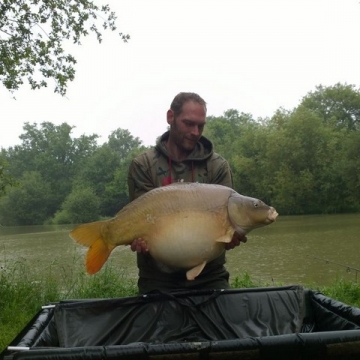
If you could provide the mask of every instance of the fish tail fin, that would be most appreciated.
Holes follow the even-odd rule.
[[[70,232],[70,237],[77,242],[82,245],[89,247],[86,257],[86,269],[89,274],[94,274],[99,271],[106,261],[114,247],[107,244],[104,240],[102,236],[102,227],[108,221],[99,221],[91,223],[85,224],[80,225]]]
[[[86,259],[86,268],[88,273],[90,274],[94,274],[98,272],[102,267],[107,260],[113,248],[109,248],[100,236],[93,244],[92,244],[87,252]]]
[[[70,232],[70,237],[78,243],[84,246],[90,247],[100,236],[101,238],[102,230],[103,225],[108,221],[99,221],[95,222],[83,224],[82,224],[78,226]]]

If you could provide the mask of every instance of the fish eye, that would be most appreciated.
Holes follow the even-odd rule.
[[[254,201],[253,202],[253,206],[256,208],[260,207],[265,204],[260,200],[256,200]]]

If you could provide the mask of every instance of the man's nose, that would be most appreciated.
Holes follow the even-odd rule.
[[[198,127],[199,126],[193,126],[192,129],[191,134],[195,136],[199,136],[200,135],[200,131]]]

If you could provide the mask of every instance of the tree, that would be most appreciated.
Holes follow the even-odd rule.
[[[0,197],[4,196],[9,188],[17,185],[17,183],[13,177],[8,173],[7,169],[8,165],[4,159],[0,158]]]
[[[100,207],[99,209],[102,215],[109,215],[106,210],[107,206],[102,206],[104,199],[105,186],[112,181],[114,174],[120,163],[120,159],[118,154],[110,149],[109,145],[104,144],[95,151],[93,155],[86,160],[77,174],[75,179],[73,182],[73,187],[86,186],[93,189],[94,193],[101,201]]]
[[[128,130],[119,128],[114,131],[113,130],[108,138],[108,145],[111,150],[115,152],[119,155],[121,159],[125,159],[132,150],[141,146],[142,141],[137,137],[134,138]]]
[[[269,126],[271,130],[267,135],[267,147],[263,154],[264,162],[264,171],[258,185],[264,191],[269,188],[273,203],[282,214],[329,213],[351,210],[347,198],[349,191],[342,169],[344,160],[341,149],[345,132],[323,121],[322,117],[315,111],[301,105],[291,113],[285,114],[276,113],[274,119],[275,125],[270,121]]]
[[[356,89],[354,85],[341,84],[339,83],[333,86],[325,87],[321,85],[316,87],[315,92],[309,92],[302,100],[301,105],[311,110],[316,111],[318,115],[320,115],[324,122],[328,124],[332,124],[338,128],[343,128],[349,130],[360,130],[360,90]]]
[[[208,117],[208,121],[204,131],[204,135],[210,138],[214,145],[215,151],[224,157],[229,163],[233,171],[234,188],[241,193],[245,193],[255,195],[254,180],[248,171],[250,170],[248,166],[252,167],[256,164],[257,143],[256,138],[259,133],[260,123],[256,122],[250,114],[231,109],[224,112],[223,116],[219,117]]]
[[[94,221],[98,220],[99,216],[99,205],[100,201],[91,187],[83,186],[78,186],[73,188],[72,192],[68,195],[61,207],[61,210],[57,212],[54,218],[54,223],[60,224],[71,223],[75,224]]]
[[[100,213],[104,216],[113,216],[128,200],[127,192],[123,189],[127,187],[127,173],[129,165],[129,156],[134,154],[141,147],[141,142],[139,138],[133,137],[129,131],[119,128],[110,134],[108,141],[96,150],[87,160],[83,162],[80,170],[78,171],[74,185],[82,184],[86,184],[92,188],[101,201],[100,204]],[[121,178],[122,183],[116,181]]]
[[[135,148],[128,154],[126,158],[121,160],[119,166],[116,170],[113,177],[112,181],[106,184],[104,194],[102,201],[102,207],[107,210],[102,215],[112,216],[116,214],[119,210],[129,202],[128,185],[128,172],[131,161],[138,155],[148,149],[143,146]]]
[[[349,133],[344,136],[341,143],[342,147],[341,160],[339,164],[342,177],[346,179],[346,183],[349,189],[348,196],[345,200],[350,204],[352,204],[355,210],[360,211],[360,163],[360,131],[358,131]]]
[[[55,92],[65,96],[68,82],[74,80],[76,59],[64,50],[66,42],[71,41],[75,44],[81,44],[81,39],[91,33],[96,34],[97,39],[101,44],[102,34],[99,29],[100,21],[103,21],[102,25],[103,29],[116,30],[116,17],[108,5],[100,7],[96,5],[90,0],[3,0],[0,4],[0,79],[4,86],[11,91],[17,90],[23,83],[23,78],[26,77],[32,89],[38,89],[42,87],[47,87],[47,79],[53,79],[55,83]],[[120,33],[121,39],[125,42],[129,40],[129,35]]]
[[[51,211],[54,194],[49,183],[44,180],[39,172],[35,171],[28,172],[25,172],[23,176],[20,180],[21,186],[10,189],[6,197],[1,198],[0,207],[0,222],[4,225],[10,226],[42,224],[51,217]]]
[[[24,128],[24,133],[20,136],[22,144],[2,151],[2,158],[7,161],[8,165],[9,175],[21,183],[25,180],[24,173],[36,171],[40,175],[37,179],[39,186],[50,187],[51,190],[47,197],[51,200],[44,209],[48,212],[42,212],[43,216],[43,222],[51,218],[60,207],[66,197],[71,191],[75,174],[84,166],[86,159],[92,155],[98,147],[96,141],[98,136],[94,134],[90,136],[83,135],[78,138],[73,139],[71,136],[72,127],[66,123],[59,125],[55,125],[49,122],[43,122],[41,125],[25,123]],[[16,207],[18,200],[12,196],[10,200],[9,207]],[[23,197],[27,191],[31,191],[31,187],[23,187],[20,193]],[[34,196],[28,196],[27,201],[34,200],[33,208],[37,208],[36,199]],[[0,208],[0,213],[6,212],[6,208]],[[28,221],[29,214],[27,218],[21,217],[24,221]],[[36,214],[35,219],[39,224],[39,218]]]
[[[233,146],[234,142],[241,136],[243,135],[243,130],[253,126],[255,122],[250,114],[241,112],[241,113],[234,109],[230,109],[224,112],[223,116],[218,117],[210,116],[207,119],[207,123],[203,134],[210,139],[213,143],[216,151],[228,160],[231,161]]]

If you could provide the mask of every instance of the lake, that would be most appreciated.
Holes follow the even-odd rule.
[[[245,272],[249,273],[253,279],[270,283],[274,282],[286,284],[310,284],[327,285],[337,278],[343,278],[347,280],[360,280],[360,214],[335,215],[280,216],[275,224],[255,230],[248,235],[248,242],[233,250],[227,251],[227,266],[232,278]],[[26,265],[35,273],[51,272],[64,276],[75,269],[84,266],[84,257],[87,249],[75,243],[67,235],[74,226],[68,225],[62,226],[42,226],[0,227],[0,271],[8,271],[16,265]],[[137,279],[136,255],[127,247],[118,247],[113,252],[107,264],[118,269],[120,273],[127,277]]]

